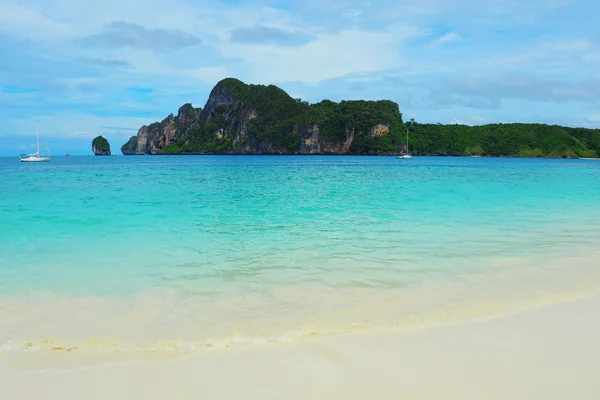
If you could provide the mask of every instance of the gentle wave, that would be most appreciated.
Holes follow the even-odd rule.
[[[49,293],[1,299],[0,352],[32,351],[89,353],[184,353],[301,340],[312,337],[381,330],[417,329],[484,319],[527,310],[553,303],[600,295],[600,275],[595,262],[600,253],[596,249],[583,256],[546,259],[539,264],[525,263],[523,259],[494,260],[504,268],[493,273],[464,274],[457,279],[434,282],[427,280],[418,285],[386,288],[386,281],[378,285],[351,288],[291,287],[256,291],[240,288],[221,289],[204,292],[196,288],[156,289],[134,296],[100,297],[76,297]]]

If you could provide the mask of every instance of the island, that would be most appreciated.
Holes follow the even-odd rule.
[[[515,123],[474,126],[454,124],[450,125],[418,123],[412,119],[405,122],[397,103],[387,100],[374,101],[346,100],[338,103],[328,100],[312,104],[292,97],[275,85],[250,85],[233,78],[225,78],[212,89],[204,108],[195,108],[189,103],[180,107],[176,116],[171,114],[162,121],[143,126],[121,148],[123,155],[192,154],[326,154],[393,155],[408,151],[415,155],[460,156],[504,156],[523,157],[594,158],[600,154],[600,129],[562,127],[556,125]],[[406,143],[407,132],[409,137],[408,150]]]
[[[98,136],[92,140],[92,150],[95,156],[111,156],[110,145],[107,139],[102,136]]]

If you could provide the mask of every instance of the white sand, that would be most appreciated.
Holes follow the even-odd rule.
[[[553,305],[536,310],[492,320],[410,332],[395,332],[340,336],[222,351],[169,360],[149,359],[144,362],[120,363],[116,355],[108,360],[69,354],[42,354],[20,353],[0,360],[0,399],[112,399],[437,399],[600,399],[600,297]],[[82,363],[97,365],[67,369],[62,368]]]

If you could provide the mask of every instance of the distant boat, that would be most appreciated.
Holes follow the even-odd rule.
[[[409,142],[408,135],[408,128],[406,131],[406,152],[401,155],[398,155],[397,158],[400,159],[408,159],[412,158],[412,156],[408,151],[408,146]]]
[[[40,156],[39,136],[39,132],[37,122],[36,124],[36,138],[37,152],[32,154],[21,154],[20,157],[20,162],[49,162],[51,158],[51,156],[50,155],[46,156]],[[49,149],[48,148],[48,153],[50,153]]]
[[[66,157],[70,157],[71,156],[68,151],[68,148],[66,152]]]

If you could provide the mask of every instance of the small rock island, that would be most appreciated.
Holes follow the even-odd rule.
[[[102,136],[98,136],[92,140],[92,150],[95,156],[111,156],[110,145],[107,139]]]

